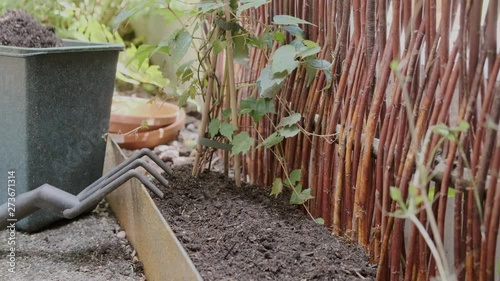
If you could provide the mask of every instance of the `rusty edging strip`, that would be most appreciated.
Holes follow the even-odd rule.
[[[131,179],[106,197],[121,226],[127,232],[127,238],[136,250],[140,259],[144,265],[145,273],[147,280],[154,281],[199,280],[203,280],[184,249],[167,223],[159,211],[143,185],[137,179]],[[126,159],[126,158],[116,143],[110,140],[107,145],[104,172],[105,173]]]

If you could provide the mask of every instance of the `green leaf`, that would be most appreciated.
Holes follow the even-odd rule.
[[[399,68],[399,62],[397,60],[393,60],[392,62],[391,60],[390,67],[393,71],[400,71],[398,70]]]
[[[309,48],[304,51],[301,52],[297,55],[301,58],[305,58],[311,56],[313,56],[317,54],[321,51],[321,47],[317,46],[315,47]]]
[[[234,51],[234,62],[238,64],[242,65],[248,68],[249,66],[249,49],[247,43],[247,38],[246,40],[247,35],[241,32],[237,32],[239,33],[234,33],[233,39]]]
[[[226,120],[230,118],[232,113],[230,108],[225,109],[222,113],[222,116],[223,120]]]
[[[324,225],[325,222],[323,218],[317,218],[316,217],[315,222],[320,225]]]
[[[294,124],[295,124],[301,120],[301,114],[299,113],[293,113],[290,115],[282,119],[277,126],[278,127],[290,126]]]
[[[254,112],[251,114],[254,119],[257,123],[264,115],[269,113],[272,114],[276,113],[275,110],[274,106],[274,102],[272,99],[266,98],[258,98]]]
[[[302,186],[303,185],[299,184],[294,188],[295,190],[295,192],[292,192],[290,200],[290,204],[299,205],[303,203],[301,199],[300,201],[299,195],[301,194],[302,190]]]
[[[430,187],[428,193],[428,198],[430,202],[434,201],[436,191],[436,187],[435,186],[431,186],[433,187]],[[450,186],[448,189],[447,197],[450,198],[454,198],[456,194],[456,192],[455,188]]]
[[[299,197],[303,200],[304,203],[306,201],[314,198],[315,197],[311,196],[311,189],[309,188],[304,190],[303,190],[300,195]]]
[[[309,66],[316,69],[321,70],[329,69],[331,67],[331,63],[325,60],[314,59],[309,62],[308,61],[308,66]]]
[[[457,131],[462,132],[462,133],[467,132],[470,127],[469,123],[467,121],[463,120],[461,120],[457,128],[456,127]]]
[[[242,28],[237,22],[231,21],[227,21],[223,19],[215,19],[214,22],[217,26],[219,26],[222,30],[227,31],[237,31],[242,29]]]
[[[285,77],[276,77],[274,79],[271,75],[271,64],[262,69],[260,76],[257,80],[257,85],[260,97],[273,98],[279,92],[283,84]]]
[[[405,207],[405,206],[400,189],[397,187],[390,186],[390,197],[399,204],[401,208]]]
[[[191,85],[188,90],[183,90],[177,89],[176,92],[178,95],[179,96],[178,103],[179,106],[182,107],[186,105],[189,99],[194,99],[196,95],[197,91],[195,87],[196,86]]]
[[[220,133],[230,141],[232,141],[232,137],[235,129],[234,128],[231,124],[227,123],[222,123],[220,129]]]
[[[314,79],[315,79],[317,71],[318,70],[314,68],[306,65],[306,75],[307,81],[306,79],[307,84],[305,85],[310,86]]]
[[[232,143],[232,145],[233,143],[231,156],[238,155],[236,154],[242,153],[246,153],[252,146],[254,142],[253,138],[249,136],[248,132],[241,132],[234,137]]]
[[[270,148],[275,145],[283,141],[284,137],[278,134],[278,132],[275,132],[268,137],[261,143],[256,147],[259,148],[263,146],[265,146],[266,148]]]
[[[424,200],[423,196],[416,196],[414,199],[414,203],[415,207],[419,206]]]
[[[273,22],[274,24],[283,25],[291,25],[304,24],[315,25],[309,22],[292,16],[286,15],[275,15],[273,18]]]
[[[450,133],[450,130],[448,126],[444,124],[441,123],[441,124],[434,125],[432,128],[432,132],[435,134],[445,136],[443,137],[447,137]]]
[[[325,87],[322,89],[323,91],[329,89],[331,87],[332,83],[332,74],[330,69],[328,68],[329,69],[324,69],[323,71],[325,76],[327,80]]]
[[[152,5],[152,1],[141,1],[137,6],[129,10],[125,9],[121,11],[120,12],[116,17],[114,25],[114,29],[116,30],[123,21],[134,15],[141,10],[147,6],[151,6]]]
[[[252,97],[250,97],[241,101],[240,110],[240,114],[249,114],[253,118],[255,122],[259,122],[260,120],[265,114],[270,113],[275,114],[274,103],[272,99],[264,98],[260,98],[256,99]]]
[[[190,34],[187,30],[183,29],[181,29],[172,39],[170,43],[169,42],[170,52],[171,56],[174,62],[175,63],[179,62],[185,55],[188,51],[192,40],[192,38]]]
[[[285,25],[287,26],[283,26],[283,29],[287,31],[291,35],[295,37],[299,37],[303,38],[305,35],[303,30],[297,26],[295,25]]]
[[[303,40],[303,43],[306,47],[310,48],[314,48],[319,46],[318,43],[315,42],[310,40]]]
[[[179,81],[186,82],[190,80],[193,77],[194,73],[191,68],[191,66],[195,60],[191,60],[181,65],[177,68],[176,75],[177,76]]]
[[[282,136],[286,138],[294,137],[295,136],[300,132],[300,128],[295,124],[291,126],[282,127],[279,131],[281,135]]]
[[[300,184],[298,184],[295,188],[296,193],[292,193],[290,200],[290,203],[296,205],[303,204],[307,201],[313,198],[315,198],[309,193],[311,193],[311,189],[310,188],[303,190],[302,189],[302,185]]]
[[[134,59],[135,59],[138,61],[138,65],[141,66],[142,66],[145,61],[149,59],[152,54],[152,53],[156,48],[156,47],[151,45],[143,44],[136,51]]]
[[[227,45],[225,41],[221,41],[220,39],[216,39],[213,44],[214,50],[216,54],[218,54],[223,51],[226,47]]]
[[[155,14],[161,15],[163,19],[164,19],[163,24],[167,25],[178,21],[178,17],[182,17],[187,16],[192,12],[189,10],[179,9],[175,9],[175,8],[171,6],[168,8],[159,8],[155,10]]]
[[[196,4],[197,9],[199,9],[199,13],[203,14],[207,14],[217,10],[225,6],[226,4],[219,0],[216,0],[218,1],[206,3],[208,2]]]
[[[242,12],[248,9],[252,8],[256,8],[270,2],[269,0],[239,0],[242,5],[241,4],[237,10],[237,12],[236,16],[239,17]]]
[[[275,197],[282,193],[283,187],[283,183],[281,178],[277,178],[273,181],[272,185],[272,189],[270,195],[275,195]]]
[[[221,123],[219,119],[212,119],[210,123],[209,122],[209,127],[208,127],[211,138],[215,137],[218,134]]]
[[[273,39],[279,42],[280,44],[284,44],[285,40],[285,36],[282,32],[278,31],[277,30],[274,34],[274,35]]]
[[[295,185],[299,180],[300,182],[301,174],[301,169],[295,169],[288,175],[288,179],[285,180],[285,185],[290,186],[290,187],[295,186]]]
[[[415,185],[410,185],[409,188],[409,195],[413,197],[417,197],[418,195],[418,191],[417,187],[413,186]]]
[[[272,57],[271,75],[273,76],[283,74],[289,74],[295,70],[299,66],[299,62],[295,60],[295,56],[297,55],[296,51],[294,47],[290,45],[285,45],[276,50]]]

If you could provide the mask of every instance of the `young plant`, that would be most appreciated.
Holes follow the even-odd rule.
[[[288,77],[300,67],[306,68],[307,86],[311,84],[318,71],[323,71],[327,81],[324,91],[329,88],[332,78],[330,71],[331,63],[317,58],[322,49],[317,43],[306,39],[299,24],[312,25],[307,21],[287,15],[275,15],[271,25],[262,25],[261,31],[255,34],[246,27],[258,20],[250,17],[245,11],[269,4],[271,0],[250,0],[238,1],[232,0],[218,1],[214,0],[192,5],[192,9],[177,10],[175,1],[143,2],[142,7],[156,5],[158,10],[183,23],[182,27],[156,46],[145,46],[142,50],[150,55],[156,52],[163,52],[179,61],[187,52],[188,48],[195,48],[198,55],[196,60],[177,65],[178,84],[175,91],[179,97],[179,106],[183,105],[189,100],[201,96],[203,100],[203,114],[200,129],[200,137],[208,137],[214,140],[223,140],[231,145],[230,155],[233,159],[236,185],[241,185],[240,166],[240,156],[263,146],[276,156],[285,173],[284,178],[275,178],[271,194],[276,196],[280,194],[284,186],[292,189],[291,204],[303,204],[312,198],[310,188],[304,189],[300,183],[301,170],[287,171],[280,147],[284,139],[293,137],[302,132],[309,134],[299,124],[302,118],[301,114],[289,111],[289,115],[273,126],[274,131],[264,138],[255,126],[265,117],[269,119],[276,113],[275,104],[287,104],[278,94]],[[259,74],[257,80],[240,83],[235,76],[235,67],[249,68],[249,54],[257,50],[263,52],[270,62],[262,68],[251,69]],[[198,144],[198,151],[193,168],[193,175],[198,175],[204,167],[203,159],[210,159],[201,155],[213,152]],[[237,121],[248,116],[254,123],[245,127],[246,131],[241,131]],[[255,94],[251,97],[241,100],[238,91],[246,87]],[[129,16],[142,8],[138,7],[121,13]],[[251,136],[259,135],[257,139]]]

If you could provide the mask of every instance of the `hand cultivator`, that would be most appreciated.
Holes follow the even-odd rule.
[[[163,185],[168,186],[167,180],[149,164],[140,158],[144,156],[148,156],[152,160],[168,174],[172,175],[172,170],[162,162],[150,149],[142,149],[135,154],[130,158],[119,165],[86,188],[76,196],[60,189],[49,184],[45,184],[31,191],[27,192],[15,197],[15,211],[9,211],[9,201],[0,206],[0,229],[4,228],[10,223],[21,219],[41,209],[46,210],[52,213],[67,219],[71,219],[93,208],[107,195],[116,189],[131,178],[136,178],[157,196],[163,198],[164,194],[144,175],[134,169],[141,166]]]

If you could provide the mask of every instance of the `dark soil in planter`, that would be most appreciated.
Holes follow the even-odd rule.
[[[43,48],[61,46],[63,45],[62,41],[56,36],[54,27],[47,27],[41,24],[40,22],[30,15],[22,11],[16,10],[10,10],[0,17],[0,45],[34,48]]]
[[[191,177],[191,168],[187,165],[174,170],[174,176],[169,177],[170,187],[161,187],[165,193],[165,199],[153,198],[205,280],[374,280],[376,271],[374,266],[369,264],[367,256],[364,251],[333,235],[324,227],[317,224],[288,202],[289,194],[283,194],[276,199],[269,196],[270,188],[245,185],[239,189],[234,185],[232,180],[219,173],[204,173],[198,179]]]

